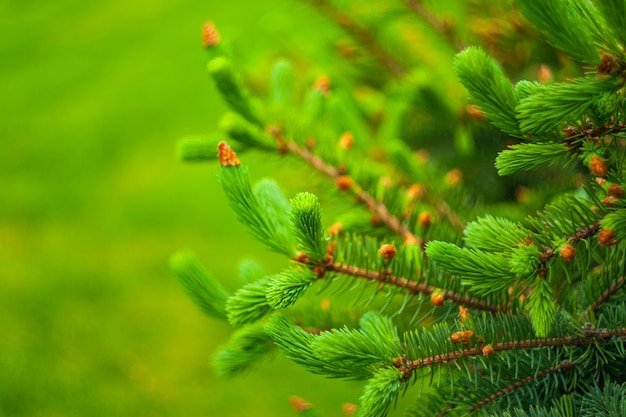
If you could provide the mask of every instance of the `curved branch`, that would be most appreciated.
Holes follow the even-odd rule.
[[[535,380],[554,373],[567,370],[575,365],[575,364],[568,360],[563,360],[557,365],[543,370],[534,375],[530,375],[513,383],[506,387],[480,401],[470,408],[470,411],[473,412],[479,409],[513,391]]]
[[[331,262],[327,263],[322,266],[312,261],[306,256],[292,259],[293,261],[304,264],[310,267],[321,268],[327,272],[333,272],[351,276],[394,286],[405,289],[409,292],[415,294],[421,294],[424,296],[429,296],[434,292],[441,289],[431,285],[427,285],[423,282],[414,281],[399,277],[383,272],[378,272],[362,269],[355,266],[346,265],[336,262]],[[500,310],[496,307],[488,304],[482,300],[463,295],[450,291],[441,293],[444,298],[456,304],[469,308],[495,313]]]
[[[491,345],[492,353],[513,350],[523,350],[546,347],[581,346],[586,346],[592,343],[598,342],[602,343],[607,341],[614,337],[626,338],[626,327],[614,329],[602,329],[585,331],[583,335],[577,336],[569,336],[557,338],[535,339],[530,339],[518,341],[508,341],[496,343]],[[404,372],[411,372],[421,368],[431,367],[435,365],[450,364],[462,358],[479,356],[485,354],[483,349],[486,345],[482,343],[480,345],[474,346],[469,348],[437,355],[433,355],[420,359],[411,361],[407,361],[400,358],[398,368]]]
[[[379,44],[372,33],[366,28],[360,25],[349,15],[341,11],[326,0],[305,0],[317,9],[321,13],[341,27],[358,42],[391,74],[396,78],[401,78],[406,74],[407,70],[394,56]]]
[[[373,213],[392,231],[400,235],[408,243],[414,243],[423,249],[423,240],[412,233],[405,224],[404,224],[396,217],[392,215],[384,204],[377,201],[357,184],[351,180],[349,189],[354,193],[358,200],[363,202],[368,208]],[[302,148],[293,142],[287,142],[286,146],[288,150],[304,159],[313,167],[317,170],[336,180],[342,176],[338,169],[328,164],[318,157],[314,155],[306,149]]]

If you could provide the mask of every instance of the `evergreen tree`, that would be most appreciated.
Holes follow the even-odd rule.
[[[332,378],[367,381],[355,416],[383,416],[413,384],[431,385],[407,412],[415,416],[456,415],[531,416],[626,415],[626,293],[623,288],[626,253],[625,173],[626,163],[624,78],[626,73],[626,0],[595,0],[449,1],[445,7],[414,0],[392,5],[374,2],[356,16],[328,0],[309,0],[313,7],[340,25],[350,37],[340,45],[351,69],[344,77],[320,75],[302,95],[291,63],[281,60],[273,67],[268,98],[254,97],[240,79],[233,60],[213,23],[204,26],[204,42],[209,55],[209,72],[232,111],[223,118],[224,140],[185,139],[178,150],[185,161],[220,161],[219,181],[234,212],[251,234],[287,260],[284,272],[267,276],[258,264],[246,261],[239,270],[244,284],[231,295],[188,251],[175,255],[170,264],[192,300],[210,317],[228,321],[235,329],[229,342],[215,357],[217,372],[228,378],[246,370],[275,350],[312,372]],[[245,165],[245,152],[253,149],[302,160],[302,169],[317,171],[334,183],[343,214],[334,224],[324,225],[318,197],[306,191],[287,199],[275,181],[265,180],[254,184]],[[511,78],[535,76],[521,60],[537,55],[550,65],[540,66],[538,80],[511,82]],[[294,408],[306,416],[316,413],[304,400],[293,400]],[[534,26],[554,49],[537,44]],[[420,51],[425,32],[431,40],[428,51]],[[568,77],[556,82],[548,67]],[[457,95],[457,78],[466,90]],[[491,175],[494,158],[499,179]],[[514,44],[521,33],[529,38]]]

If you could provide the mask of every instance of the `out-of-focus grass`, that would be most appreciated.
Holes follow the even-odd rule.
[[[329,380],[322,391],[313,387],[321,381],[282,359],[262,364],[260,371],[232,381],[218,381],[208,365],[210,353],[227,340],[228,326],[204,318],[185,297],[167,268],[168,256],[181,247],[191,248],[230,289],[239,259],[251,254],[271,268],[280,268],[278,261],[245,235],[228,208],[214,178],[217,167],[182,165],[174,159],[174,143],[179,136],[213,131],[224,108],[204,70],[204,54],[198,42],[202,21],[214,19],[238,52],[238,58],[249,76],[264,78],[253,67],[271,49],[301,50],[314,56],[316,45],[303,41],[318,31],[321,19],[301,5],[283,0],[252,2],[94,0],[26,1],[8,0],[0,4],[0,416],[237,416],[292,415],[286,397],[298,394],[337,414],[342,401],[355,401],[359,386]],[[253,175],[259,176],[274,173],[278,164],[250,154]]]

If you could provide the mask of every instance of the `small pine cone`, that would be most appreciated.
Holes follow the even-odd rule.
[[[396,247],[390,244],[383,244],[379,249],[379,254],[383,259],[385,263],[389,263],[393,260],[397,253]]]
[[[204,47],[208,48],[216,46],[220,43],[221,37],[216,27],[213,22],[207,22],[203,25],[202,32],[202,38]]]
[[[418,216],[417,222],[419,226],[426,228],[427,227],[431,224],[433,219],[429,212],[426,211],[422,211]]]
[[[624,189],[620,184],[614,183],[608,187],[607,192],[612,196],[619,199],[619,198],[623,197],[626,193]]]
[[[430,299],[431,304],[437,307],[443,306],[445,301],[445,298],[444,294],[440,291],[436,290],[431,294]]]
[[[615,239],[615,231],[610,229],[602,229],[598,234],[598,242],[601,246],[608,247],[614,245],[618,243],[617,239]]]
[[[564,243],[566,244],[562,245],[559,252],[561,256],[564,260],[570,261],[574,259],[576,253],[576,249],[570,244],[568,243]]]
[[[589,163],[589,168],[591,173],[596,176],[603,177],[607,175],[607,169],[605,161],[597,155],[595,155],[590,158]]]
[[[353,185],[353,181],[352,178],[346,175],[341,175],[343,176],[340,176],[335,179],[335,183],[338,189],[342,191],[346,191],[350,189]]]
[[[348,150],[352,149],[354,142],[354,137],[352,133],[350,132],[345,132],[340,136],[338,144],[339,148],[344,150]]]
[[[494,354],[496,352],[491,344],[487,344],[482,348],[482,352],[484,356],[490,356]]]

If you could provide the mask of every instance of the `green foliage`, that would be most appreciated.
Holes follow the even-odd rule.
[[[310,193],[299,193],[290,201],[291,207],[291,220],[293,227],[293,231],[299,243],[299,249],[305,253],[317,259],[323,259],[325,252],[323,237],[322,212],[321,207],[316,196]]]
[[[280,59],[271,69],[267,100],[251,96],[240,82],[229,58],[217,57],[209,64],[217,85],[235,113],[227,115],[222,128],[242,149],[272,152],[296,160],[329,178],[332,186],[299,193],[288,202],[276,184],[266,179],[253,188],[244,165],[223,164],[220,180],[234,213],[256,238],[287,259],[282,272],[267,275],[250,263],[241,270],[243,285],[224,303],[227,320],[237,329],[217,362],[226,377],[248,368],[275,346],[282,354],[310,372],[330,378],[367,381],[356,416],[387,416],[399,397],[418,381],[424,390],[410,415],[578,416],[584,409],[602,413],[599,403],[614,411],[624,391],[625,322],[626,220],[623,201],[626,135],[624,89],[623,17],[610,17],[624,5],[582,0],[519,1],[522,12],[561,51],[590,66],[583,69],[563,68],[554,74],[542,65],[539,81],[522,80],[513,85],[507,73],[516,73],[510,62],[533,55],[522,46],[506,65],[493,57],[493,27],[499,35],[507,25],[521,29],[526,24],[506,0],[488,6],[513,10],[507,19],[473,22],[484,45],[460,48],[461,43],[446,21],[464,22],[463,13],[471,14],[462,1],[447,10],[409,0],[405,8],[423,23],[416,29],[402,19],[406,10],[380,3],[368,18],[356,19],[332,1],[311,2],[325,15],[336,21],[386,74],[376,81],[359,73],[321,75],[301,81],[298,65]],[[454,73],[469,94],[469,103],[441,77],[420,69],[410,72],[412,57],[393,48],[391,39],[411,39],[417,45],[426,25],[442,43],[462,50],[453,60]],[[372,30],[381,15],[397,23],[388,29],[400,37]],[[321,199],[337,206],[323,215],[338,218],[327,230],[323,224]],[[488,119],[500,133],[467,117]],[[438,58],[429,64],[439,66],[444,47],[436,42]],[[495,179],[493,158],[499,175],[510,178]],[[296,411],[312,410],[296,404]],[[502,186],[504,193],[490,192]]]
[[[176,275],[188,296],[204,313],[215,318],[224,319],[226,316],[226,302],[229,297],[228,293],[202,266],[193,254],[181,251],[172,257],[170,261],[170,267]]]
[[[288,255],[291,255],[294,251],[293,237],[288,230],[279,220],[289,215],[289,206],[275,182],[269,180],[259,183],[253,191],[248,175],[247,169],[239,167],[232,167],[221,172],[218,178],[222,186],[232,208],[237,214],[240,221],[249,228],[251,234],[263,243],[267,244],[274,251]]]
[[[469,92],[472,100],[478,104],[495,126],[512,135],[520,135],[515,109],[518,102],[511,83],[498,64],[481,49],[474,47],[470,47],[456,56],[455,61],[455,69],[460,80]]]
[[[269,353],[273,350],[274,346],[265,330],[263,323],[254,323],[242,327],[236,330],[232,335],[227,345],[217,352],[214,358],[214,365],[219,375],[224,378],[230,378],[238,375],[248,370],[256,365]]]

